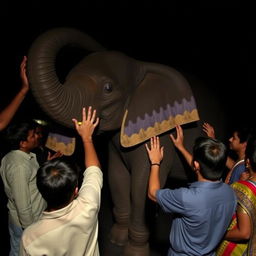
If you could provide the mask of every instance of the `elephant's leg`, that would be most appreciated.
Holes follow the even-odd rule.
[[[145,206],[147,198],[147,192],[149,172],[149,166],[148,159],[143,158],[138,160],[135,168],[132,168],[131,203],[132,201],[131,208],[132,209],[131,213],[129,229],[129,241],[126,245],[124,255],[127,256],[149,256],[150,252],[148,240],[149,238],[149,231],[146,222],[145,210]]]
[[[115,220],[115,224],[113,226],[111,230],[110,237],[111,242],[118,245],[122,246],[126,244],[128,240],[128,230],[130,214],[130,175],[127,169],[124,164],[120,158],[120,155],[116,152],[114,147],[110,144],[109,151],[109,175],[108,175],[111,194],[114,206],[113,211]]]
[[[147,195],[148,187],[148,182],[150,170],[150,165],[148,156],[145,149],[145,145],[141,145],[134,150],[129,152],[129,156],[131,167],[131,213],[129,229],[129,241],[125,248],[125,256],[150,256],[150,250],[148,241],[149,237],[149,229],[147,225],[146,218],[150,215],[147,211],[148,209],[146,204],[148,199]],[[165,135],[165,137],[161,138],[161,145],[165,147],[165,153],[167,157],[164,158],[161,164],[160,178],[161,186],[162,188],[165,183],[169,172],[174,161],[174,148],[170,140],[169,135]]]

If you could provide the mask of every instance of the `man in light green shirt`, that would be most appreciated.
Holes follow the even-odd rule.
[[[37,188],[36,181],[36,176],[39,166],[35,154],[29,151],[38,146],[38,139],[35,133],[33,122],[22,123],[11,126],[7,129],[7,138],[12,149],[12,150],[3,157],[1,164],[0,173],[3,181],[5,192],[8,198],[7,206],[9,211],[9,222],[10,244],[11,249],[10,254],[11,256],[18,255],[19,249],[20,239],[24,229],[37,220],[46,206],[45,202]]]

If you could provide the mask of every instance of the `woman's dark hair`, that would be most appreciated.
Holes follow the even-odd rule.
[[[193,160],[197,161],[200,165],[200,172],[202,176],[206,179],[216,181],[214,180],[218,180],[222,177],[223,171],[224,171],[227,158],[227,149],[225,145],[221,142],[215,139],[208,138],[202,137],[200,137],[196,139],[195,144],[193,148]]]
[[[45,162],[39,169],[37,175],[37,185],[38,189],[47,203],[49,208],[57,209],[61,208],[69,203],[76,187],[78,186],[78,173],[76,168],[73,164],[58,158]]]
[[[253,136],[248,140],[245,152],[245,159],[249,159],[251,167],[252,167],[252,171],[255,172],[256,172],[256,137],[255,135]]]
[[[234,130],[234,132],[236,132],[238,137],[240,141],[240,143],[243,143],[248,141],[251,136],[253,132],[253,129],[249,126],[243,125],[239,125],[241,126],[237,126]]]

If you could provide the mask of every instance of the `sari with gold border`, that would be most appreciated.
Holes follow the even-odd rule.
[[[237,196],[238,204],[238,210],[241,211],[246,212],[250,218],[251,222],[251,231],[252,231],[250,239],[247,243],[235,243],[225,240],[223,240],[217,249],[216,256],[256,256],[256,185],[254,182],[247,180],[249,181],[240,181],[236,182],[231,185],[235,192]],[[237,223],[235,213],[230,224],[228,230],[231,230],[235,228]]]

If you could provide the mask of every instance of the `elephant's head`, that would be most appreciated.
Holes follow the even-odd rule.
[[[28,57],[28,73],[32,92],[42,109],[53,119],[64,126],[73,127],[72,118],[80,119],[81,107],[90,105],[96,108],[101,121],[99,127],[99,131],[107,131],[121,129],[121,144],[125,147],[133,146],[146,140],[152,136],[160,134],[171,129],[177,124],[183,124],[198,120],[198,114],[194,98],[189,85],[182,75],[174,69],[163,65],[138,61],[127,56],[122,53],[113,51],[107,51],[93,39],[80,31],[70,28],[59,28],[50,30],[39,36],[31,46]],[[69,45],[83,48],[91,53],[84,57],[69,73],[62,84],[58,78],[55,67],[57,55],[62,48]]]

